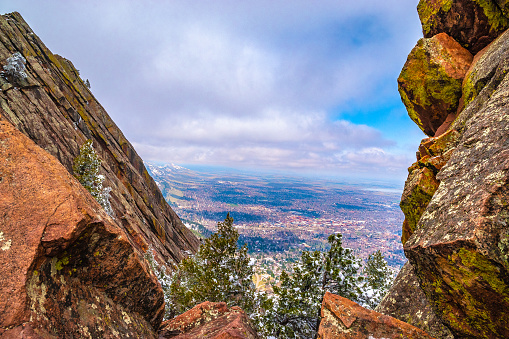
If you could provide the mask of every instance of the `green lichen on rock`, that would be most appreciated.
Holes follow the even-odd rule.
[[[417,7],[418,14],[421,21],[422,26],[424,34],[428,34],[433,26],[436,25],[437,15],[440,11],[443,13],[447,13],[451,8],[454,1],[452,0],[434,0],[436,1],[421,0]]]
[[[404,245],[408,239],[414,232],[421,217],[439,186],[439,181],[436,176],[440,170],[448,161],[451,153],[457,145],[459,141],[459,134],[456,130],[452,129],[437,137],[423,139],[419,147],[418,157],[418,161],[409,168],[409,175],[406,182],[400,205],[401,209],[405,216],[402,233],[402,241]]]
[[[488,18],[488,23],[490,32],[495,31],[505,30],[509,25],[509,21],[507,17],[503,13],[499,6],[490,0],[474,0],[483,10],[484,15]]]
[[[505,16],[503,11],[496,2],[496,0],[421,0],[417,7],[423,31],[425,37],[429,38],[440,33],[446,33],[455,39],[464,47],[468,49],[471,53],[475,54],[494,40],[509,27],[509,19]]]
[[[507,333],[502,329],[506,327],[505,323],[509,316],[509,288],[506,274],[497,263],[492,261],[476,250],[467,248],[460,248],[448,256],[447,261],[442,263],[441,269],[448,274],[441,281],[437,280],[431,297],[440,311],[444,320],[448,323],[451,329],[458,334],[467,335],[478,338],[491,338],[494,332],[503,337]],[[465,314],[458,318],[458,313],[454,303],[461,303],[461,309]]]
[[[402,241],[403,245],[414,232],[421,217],[432,198],[439,184],[435,177],[435,174],[428,168],[424,167],[413,171],[410,175],[405,185],[405,190],[400,205],[400,207],[405,216],[405,220],[402,233]]]
[[[63,269],[63,267],[69,264],[69,256],[64,256],[56,262],[55,267],[58,271]]]
[[[505,16],[509,18],[509,0],[495,0],[495,1],[497,5],[501,10],[504,15]]]
[[[456,112],[462,92],[462,84],[463,78],[472,60],[472,55],[444,33],[429,39],[420,39],[409,55],[407,60],[398,78],[398,90],[410,117],[427,135],[433,136],[438,128],[445,120],[448,115]]]
[[[459,141],[459,136],[460,136],[458,132],[454,130],[450,130],[439,137],[433,140],[433,144],[429,146],[429,151],[431,155],[436,156],[441,156],[443,155],[452,149],[455,148]]]

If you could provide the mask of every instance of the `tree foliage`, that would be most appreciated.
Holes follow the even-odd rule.
[[[280,286],[274,285],[274,296],[272,300],[272,307],[267,309],[265,314],[266,320],[262,330],[268,335],[278,338],[314,338],[319,327],[321,305],[323,297],[326,291],[360,302],[362,294],[362,286],[365,279],[359,274],[360,260],[355,257],[350,249],[343,248],[341,234],[332,234],[328,239],[331,248],[326,252],[315,251],[302,253],[300,262],[293,266],[292,274],[283,271],[280,277]]]
[[[218,302],[223,301],[230,306],[239,306],[249,314],[255,311],[255,288],[252,280],[253,268],[245,245],[239,249],[237,245],[239,235],[233,226],[233,219],[228,214],[223,222],[218,223],[217,232],[210,237],[204,240],[195,256],[191,256],[181,261],[172,276],[170,286],[170,297],[167,305],[170,317],[183,313],[197,304],[206,301]]]
[[[366,282],[364,290],[365,298],[365,302],[364,306],[368,308],[373,309],[380,303],[382,299],[387,293],[392,284],[393,278],[393,274],[383,256],[380,250],[370,255],[363,269],[364,274],[366,277]]]
[[[197,254],[182,260],[171,275],[166,275],[167,267],[153,266],[165,291],[166,311],[166,318],[171,318],[186,311],[199,303],[206,301],[225,302],[230,306],[240,306],[250,317],[262,337],[271,338],[315,338],[321,318],[320,313],[322,300],[326,291],[339,295],[371,308],[377,305],[387,290],[390,279],[387,264],[379,251],[370,256],[365,267],[361,269],[361,260],[354,255],[351,249],[343,247],[341,234],[334,234],[328,237],[330,249],[326,251],[303,252],[299,262],[293,265],[291,272],[283,271],[279,278],[279,283],[272,285],[274,294],[268,295],[263,292],[257,292],[252,281],[253,269],[245,245],[239,249],[237,245],[239,235],[233,226],[233,220],[228,214],[225,220],[219,223],[217,232],[203,242]]]
[[[87,140],[80,148],[80,154],[74,159],[73,168],[74,175],[79,182],[84,186],[99,203],[109,215],[113,217],[114,214],[109,200],[111,189],[110,187],[103,187],[104,176],[99,174],[101,166],[101,161],[98,156],[93,147],[92,140]]]

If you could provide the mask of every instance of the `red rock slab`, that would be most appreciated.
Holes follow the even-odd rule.
[[[327,292],[323,299],[321,312],[322,318],[318,332],[318,338],[323,339],[330,339],[334,338],[341,339],[345,338],[353,339],[388,338],[428,339],[433,338],[425,332],[415,327],[397,319],[364,308],[354,302],[342,297]]]
[[[51,338],[91,337],[98,338],[130,338],[134,337],[155,338],[155,329],[159,326],[163,312],[163,296],[161,287],[137,253],[122,230],[118,227],[86,189],[62,166],[60,162],[16,129],[4,119],[0,119],[0,337]]]
[[[246,314],[239,308],[234,306],[230,308],[223,302],[215,303],[207,301],[196,306],[190,310],[162,324],[159,339],[166,339],[170,338],[177,339],[191,339],[195,338],[212,339],[252,339],[259,338],[252,326]]]

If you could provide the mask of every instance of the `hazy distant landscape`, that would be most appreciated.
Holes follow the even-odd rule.
[[[270,273],[276,274],[299,256],[302,250],[317,250],[327,248],[327,236],[336,232],[343,234],[344,244],[353,249],[363,259],[380,248],[390,265],[397,269],[405,262],[400,238],[403,215],[399,207],[401,193],[399,189],[388,184],[355,184],[343,183],[322,179],[315,179],[276,175],[247,174],[239,172],[209,169],[192,170],[171,164],[158,164],[147,162],[146,166],[160,188],[167,201],[189,227],[204,236],[208,236],[213,232],[218,221],[222,221],[228,212],[234,218],[236,227],[241,236],[240,243],[246,243],[252,256],[258,259],[259,264]]]

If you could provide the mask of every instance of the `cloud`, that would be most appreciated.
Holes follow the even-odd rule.
[[[92,90],[144,159],[173,162],[304,170],[348,172],[368,172],[374,166],[385,172],[403,176],[413,154],[406,145],[418,142],[414,134],[388,132],[380,128],[408,128],[407,117],[393,118],[394,102],[400,105],[395,80],[410,50],[421,33],[416,12],[417,0],[303,1],[276,1],[260,0],[255,2],[207,1],[84,1],[80,2],[5,0],[0,5],[0,12],[18,10],[51,50],[68,58],[79,68],[83,77],[90,79]],[[392,119],[393,124],[379,124],[381,113],[385,119]],[[386,111],[382,106],[391,103]]]

